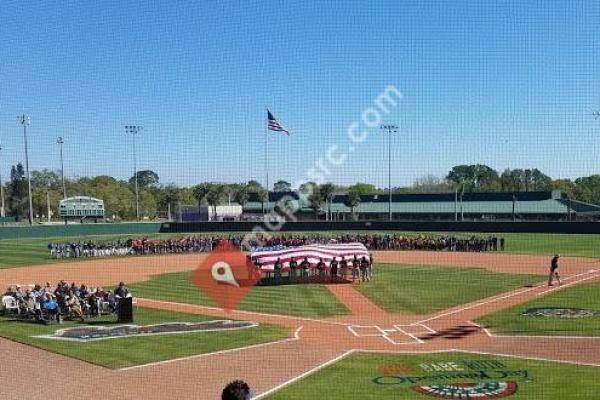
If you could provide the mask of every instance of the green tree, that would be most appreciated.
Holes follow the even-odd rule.
[[[498,183],[498,179],[499,179],[497,171],[486,165],[482,164],[476,164],[474,165],[461,165],[453,167],[449,172],[446,179],[457,184],[461,184],[464,182],[468,191],[480,191],[493,189]]]
[[[51,189],[56,189],[61,188],[61,179],[59,173],[45,169],[41,171],[31,171],[31,177],[32,187]]]
[[[591,203],[598,204],[600,203],[600,175],[590,175],[592,176],[576,178],[574,182],[575,186],[574,194],[577,199],[580,200]]]
[[[451,192],[455,189],[452,184],[446,180],[432,175],[426,175],[416,179],[409,191],[415,193],[446,193]]]
[[[22,164],[20,163],[11,167],[10,180],[8,184],[7,203],[9,214],[19,220],[25,216],[28,208],[28,198],[27,200],[28,193],[27,182],[24,169]]]
[[[353,191],[357,192],[360,195],[378,194],[382,194],[383,192],[382,190],[375,187],[374,185],[365,183],[355,183],[355,184],[348,187],[348,192]]]
[[[322,209],[322,204],[324,201],[323,195],[318,185],[315,184],[311,189],[310,193],[309,193],[307,198],[308,202],[308,206],[314,211],[315,215],[315,219],[318,219],[320,213]]]
[[[245,207],[249,200],[249,189],[247,185],[240,185],[240,186],[234,193],[234,201],[241,205],[243,209]]]
[[[226,186],[223,184],[216,183],[210,185],[208,192],[206,194],[206,201],[213,209],[213,215],[216,215],[216,209],[218,205],[222,204],[226,196],[227,190]]]
[[[159,176],[154,171],[150,170],[143,170],[137,172],[137,179],[139,188],[144,188],[156,186],[159,184]],[[129,184],[133,186],[135,185],[135,176],[132,176],[129,180]]]
[[[532,180],[533,190],[537,191],[544,190],[548,190],[550,186],[549,186],[552,179],[547,175],[546,175],[536,168],[535,167],[532,171]]]
[[[356,221],[355,208],[358,207],[361,201],[361,196],[359,191],[354,189],[350,189],[346,195],[344,200],[344,204],[351,209],[352,219]]]
[[[331,204],[335,195],[335,186],[331,183],[326,183],[319,186],[319,190],[322,198],[325,202],[327,209],[326,219],[331,221]]]
[[[175,204],[176,204],[181,200],[180,195],[181,190],[176,185],[172,184],[168,184],[161,188],[158,193],[158,207],[163,210],[167,209],[167,217],[170,221],[172,218],[172,210]]]
[[[196,200],[199,208],[202,204],[202,202],[206,202],[206,197],[211,188],[211,184],[209,183],[202,183],[192,187],[192,195]]]
[[[291,185],[289,182],[282,180],[278,180],[273,186],[273,191],[276,192],[287,192],[291,191]]]

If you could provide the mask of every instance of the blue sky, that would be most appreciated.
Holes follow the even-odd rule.
[[[393,185],[405,185],[426,174],[445,175],[451,166],[462,163],[485,163],[495,168],[537,167],[557,179],[600,173],[600,124],[590,114],[600,106],[600,3],[591,1],[462,1],[321,1],[193,1],[99,2],[57,1],[31,2],[4,0],[0,20],[0,138],[3,147],[0,172],[6,178],[8,166],[24,158],[22,134],[15,117],[23,111],[30,115],[30,168],[59,168],[56,136],[65,136],[66,175],[70,177],[103,174],[124,178],[132,176],[131,138],[125,135],[123,125],[136,123],[146,128],[138,143],[139,168],[158,171],[162,181],[188,185],[203,181],[264,181],[265,106],[293,131],[290,137],[268,134],[268,162],[271,182],[279,178],[295,182],[332,144],[347,145],[346,129],[387,85],[394,85],[404,94],[401,102],[385,119],[401,126],[393,141]],[[333,169],[329,179],[339,184],[366,181],[387,186],[387,153],[385,137],[376,128],[343,166]]]

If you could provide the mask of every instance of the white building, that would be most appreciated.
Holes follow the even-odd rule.
[[[105,212],[103,200],[98,199],[86,196],[76,196],[61,200],[59,203],[59,214],[60,218],[75,218],[79,219],[86,218],[90,218],[95,219],[104,218]]]

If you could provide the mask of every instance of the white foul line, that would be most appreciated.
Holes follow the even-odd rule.
[[[554,335],[556,336],[548,335],[513,335],[493,334],[490,330],[475,322],[471,321],[466,322],[479,328],[484,331],[487,336],[493,338],[503,338],[507,339],[514,338],[524,339],[522,338],[543,339],[575,339],[600,340],[600,336],[574,336]]]
[[[259,400],[285,387],[314,373],[335,363],[355,352],[357,350],[349,350],[337,357],[317,366],[310,370],[305,372],[298,376],[289,380],[266,391],[253,398]]]
[[[434,316],[417,322],[419,324],[442,318],[447,316],[452,315],[474,308],[508,298],[534,290],[538,289],[538,287],[530,287],[532,288],[519,289],[504,295],[496,296],[484,301],[471,305],[440,314]],[[565,281],[571,279],[575,278],[579,276],[589,274],[595,272],[587,271],[587,272],[578,274],[568,277],[564,279]],[[580,280],[574,283],[582,282]]]
[[[594,275],[583,278],[573,282],[569,282],[568,284],[552,287],[541,292],[536,294],[536,296],[544,295],[545,294],[549,292],[557,291],[574,285],[581,282],[598,277],[595,273],[596,272],[587,272],[592,274]]]
[[[118,369],[115,371],[121,372],[148,367],[164,365],[172,363],[202,358],[246,350],[269,346],[294,341],[298,341],[300,338],[299,334],[303,327],[302,325],[295,330],[292,338],[285,339],[277,341],[257,344],[243,347],[235,348],[213,352],[172,359],[138,365]]]
[[[333,321],[316,319],[305,317],[276,314],[271,314],[251,311],[239,310],[232,310],[231,314],[243,314],[261,316],[273,318],[296,320],[297,321],[304,321],[341,326],[348,326],[352,324]],[[173,305],[196,308],[202,311],[202,309],[224,312],[226,311],[221,308],[188,303],[182,303],[176,302],[142,298],[138,298],[138,300],[142,300],[142,302],[146,302],[162,304]],[[145,304],[139,304],[143,306]]]

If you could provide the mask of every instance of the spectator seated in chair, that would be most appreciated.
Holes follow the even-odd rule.
[[[79,299],[71,289],[69,291],[65,299],[65,303],[68,308],[69,314],[71,316],[79,318],[83,323],[84,319],[85,321],[82,307]]]
[[[47,293],[44,297],[41,303],[41,312],[44,319],[48,317],[50,321],[54,319],[60,324],[61,322],[61,316],[59,311],[59,307],[57,302],[51,295]]]

